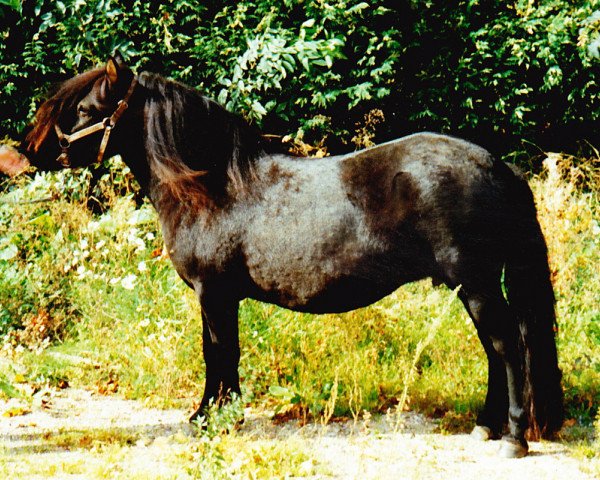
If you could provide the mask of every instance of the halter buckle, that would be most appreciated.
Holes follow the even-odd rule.
[[[64,151],[70,147],[70,143],[69,139],[65,136],[64,135],[60,138],[59,139],[59,145],[63,151]]]

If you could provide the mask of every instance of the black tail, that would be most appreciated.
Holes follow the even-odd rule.
[[[506,263],[505,276],[508,301],[517,316],[521,333],[520,346],[524,359],[525,381],[525,407],[529,416],[530,438],[534,440],[543,437],[550,437],[561,428],[564,419],[563,402],[563,392],[561,386],[561,372],[558,367],[557,352],[555,340],[556,322],[554,305],[555,299],[550,277],[546,244],[537,217],[532,192],[524,179],[515,176],[510,189],[514,203],[515,223],[516,233],[513,238],[510,257]]]

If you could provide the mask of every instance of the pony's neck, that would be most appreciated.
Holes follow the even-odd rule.
[[[143,150],[143,157],[134,151],[127,152],[131,160],[126,160],[145,192],[155,204],[168,200],[202,206],[222,204],[233,193],[244,190],[246,182],[251,181],[254,162],[263,152],[261,137],[246,121],[188,87],[153,74],[143,73],[138,77],[144,102],[135,123],[139,125],[143,146],[133,145],[131,150]]]

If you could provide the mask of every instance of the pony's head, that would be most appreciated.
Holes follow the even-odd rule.
[[[88,166],[111,155],[121,153],[143,188],[152,182],[163,187],[179,200],[187,200],[192,196],[195,203],[204,205],[226,197],[231,192],[245,192],[247,180],[251,179],[254,161],[265,152],[260,134],[244,120],[188,86],[153,73],[143,72],[136,77],[118,54],[109,58],[105,66],[81,74],[67,81],[39,108],[22,149],[33,165],[45,170]]]
[[[26,136],[22,146],[31,163],[44,170],[53,170],[67,166],[76,167],[87,166],[102,159],[105,153],[111,154],[110,135],[113,129],[118,127],[118,121],[128,106],[127,102],[133,91],[135,84],[133,73],[125,64],[119,54],[109,59],[104,67],[85,72],[63,83],[57,91],[41,105],[36,114],[30,130]]]

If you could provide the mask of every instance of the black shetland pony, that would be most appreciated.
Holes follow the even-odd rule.
[[[387,295],[405,283],[428,277],[453,289],[460,286],[459,295],[475,325],[489,361],[488,393],[474,433],[484,439],[501,437],[505,423],[509,424],[500,453],[515,458],[527,454],[526,430],[533,439],[559,431],[563,419],[562,394],[554,335],[555,315],[545,241],[537,220],[532,194],[525,180],[482,148],[462,140],[433,133],[416,134],[355,153],[321,159],[306,159],[266,153],[260,136],[241,119],[189,87],[146,72],[136,77],[118,55],[101,68],[71,78],[41,106],[23,147],[33,164],[44,169],[87,166],[107,155],[121,154],[158,212],[167,249],[178,274],[197,293],[202,309],[204,359],[206,364],[206,386],[200,407],[192,418],[203,415],[210,399],[220,403],[239,390],[238,303],[246,296],[302,312],[341,312],[365,306]],[[504,297],[500,280],[504,270],[508,299]]]

